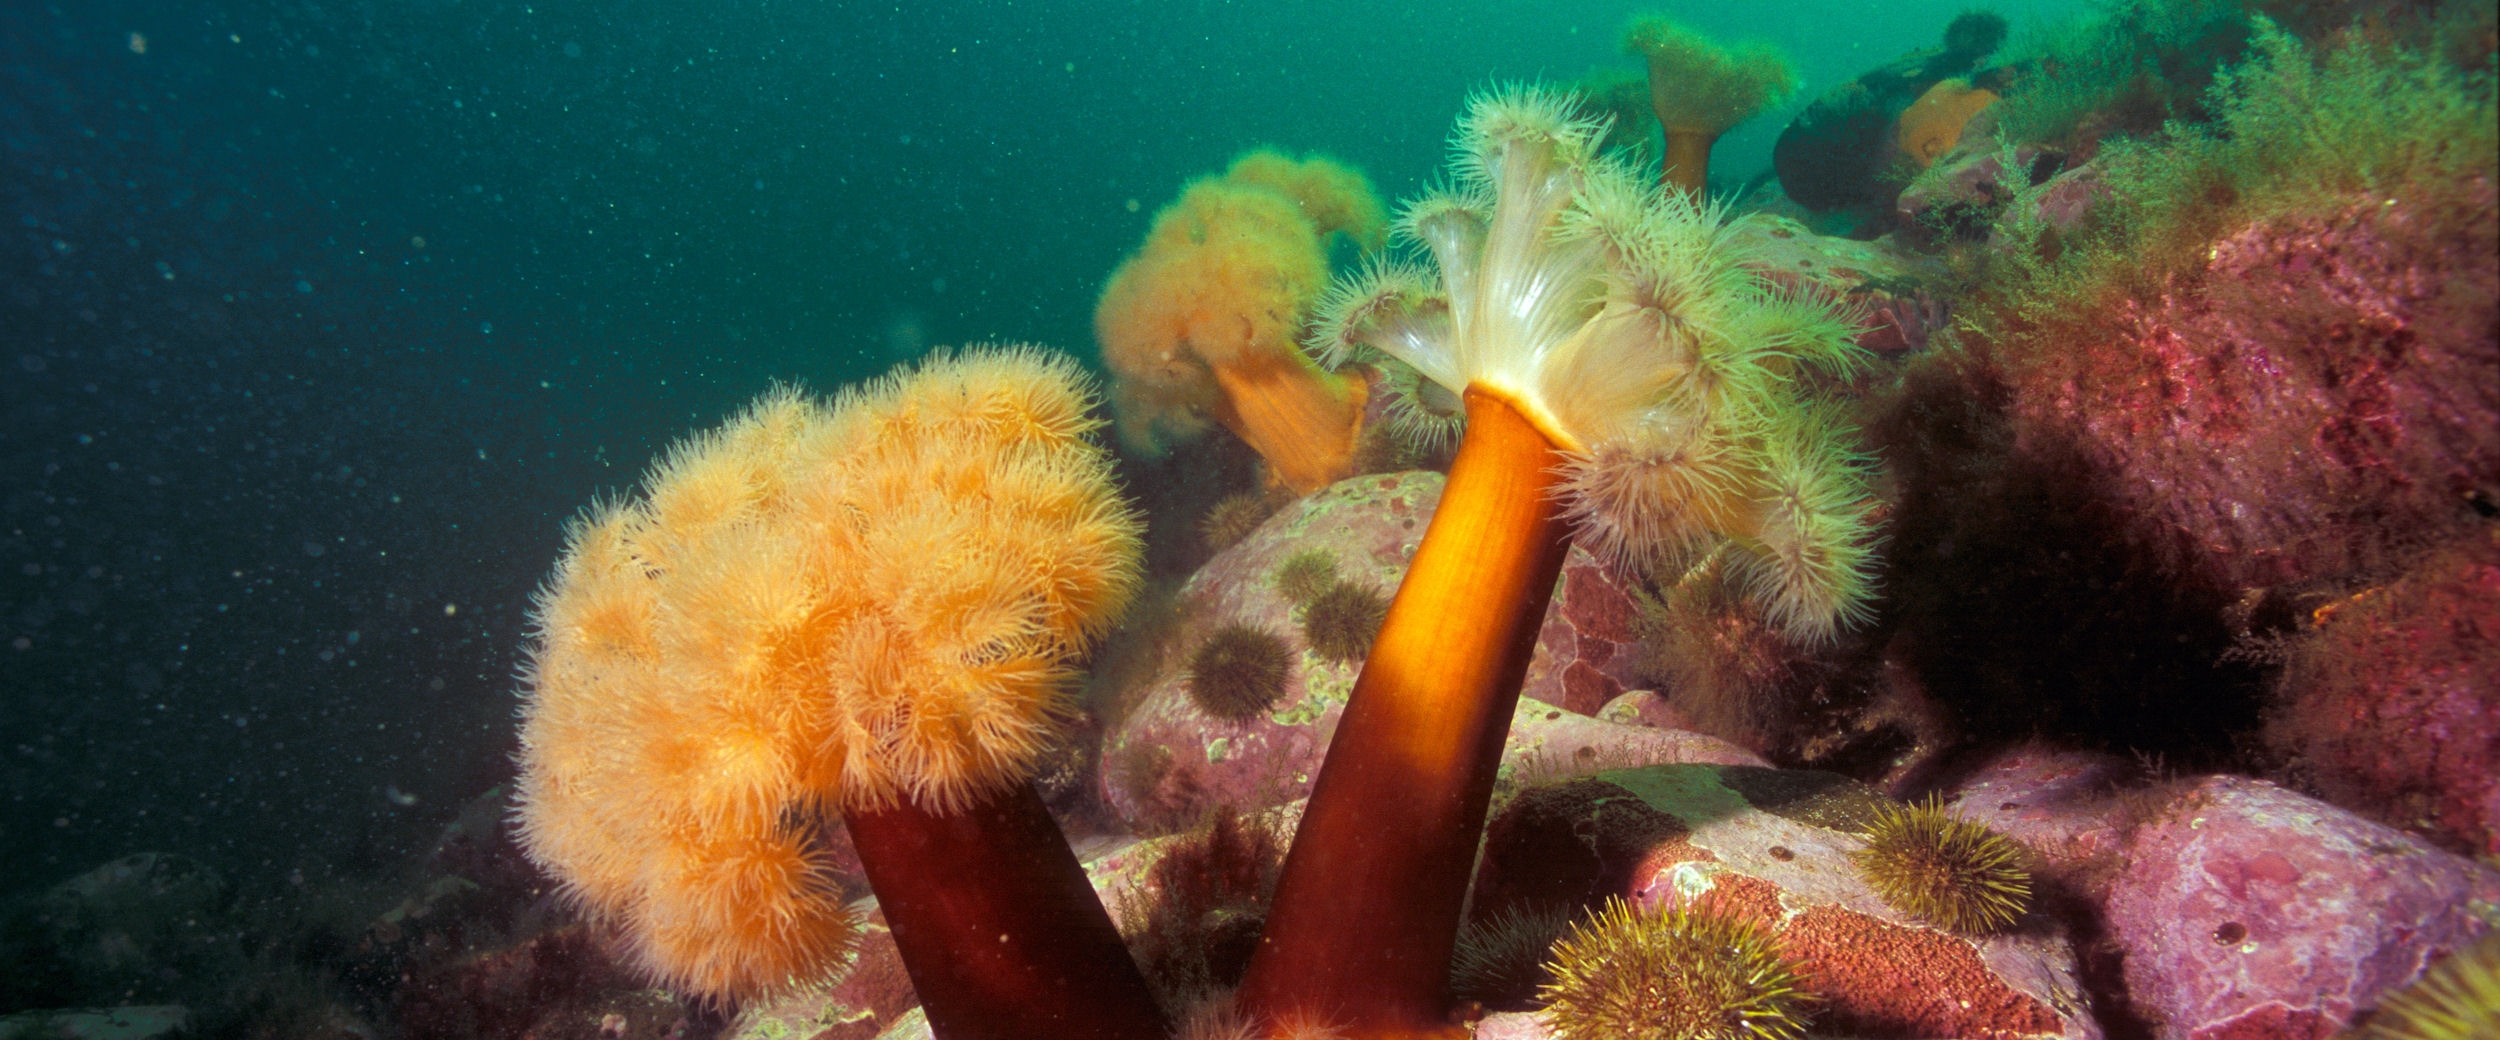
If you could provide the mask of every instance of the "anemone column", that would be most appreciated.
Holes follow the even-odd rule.
[[[1512,713],[1570,537],[1553,495],[1560,457],[1553,443],[1510,403],[1479,387],[1465,393],[1469,425],[1436,513],[1353,690],[1289,854],[1274,905],[1238,1000],[1245,1011],[1272,1021],[1307,1020],[1364,1037],[1463,1035],[1447,1021],[1449,966],[1473,857]]]

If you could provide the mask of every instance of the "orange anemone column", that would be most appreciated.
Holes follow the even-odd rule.
[[[1367,392],[1364,381],[1329,373],[1297,357],[1284,360],[1254,357],[1233,363],[1208,366],[1221,391],[1216,407],[1216,419],[1261,455],[1279,480],[1299,495],[1308,495],[1352,474],[1354,453]]]
[[[1569,541],[1553,497],[1561,456],[1554,442],[1504,397],[1479,385],[1465,393],[1468,427],[1435,514],[1352,692],[1296,834],[1262,938],[1238,995],[1239,1009],[1272,1026],[1307,1021],[1359,1038],[1464,1036],[1449,1019],[1448,973],[1478,839],[1512,714]]]
[[[955,813],[935,814],[906,800],[887,808],[843,814],[931,1029],[940,1040],[1160,1040],[1166,1031],[1156,1002],[1074,854],[1034,788],[1024,782]]]
[[[1665,151],[1661,166],[1661,184],[1679,189],[1697,203],[1706,197],[1709,156],[1719,134],[1709,132],[1668,128],[1664,132]]]

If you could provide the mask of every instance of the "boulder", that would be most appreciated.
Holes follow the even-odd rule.
[[[2489,931],[2500,903],[2500,870],[2433,847],[2416,837],[2263,781],[2215,775],[2192,785],[2132,836],[2105,906],[2107,934],[2122,950],[2129,997],[2165,1040],[2242,1040],[2246,1038],[2326,1038],[2340,1032],[2392,990],[2412,982],[2431,963]]]
[[[2129,761],[2104,753],[2019,744],[1989,757],[1963,777],[1951,790],[1949,803],[1959,816],[2006,834],[2030,849],[2042,865],[2068,876],[2097,872],[2083,869],[2116,855],[2125,838],[2125,824],[2115,792],[2138,779],[2141,768]]]
[[[0,1016],[0,1040],[148,1040],[185,1035],[191,1016],[185,1007],[178,1005],[146,1005],[103,1008],[80,1008],[49,1011],[27,1011]]]
[[[1853,304],[1860,320],[1859,345],[1880,355],[1895,355],[1921,348],[1948,317],[1937,294],[1949,280],[1941,263],[1882,239],[1868,241],[1817,234],[1795,219],[1757,211],[1732,221],[1729,232],[1768,279],[1792,291],[1816,291]]]
[[[1273,580],[1280,564],[1297,553],[1320,551],[1332,556],[1340,580],[1371,587],[1385,599],[1394,593],[1439,500],[1443,476],[1421,471],[1354,477],[1288,506],[1194,574],[1176,597],[1178,612],[1145,679],[1121,698],[1124,707],[1105,733],[1100,781],[1105,803],[1120,824],[1140,833],[1167,832],[1189,825],[1219,804],[1250,812],[1307,797],[1361,662],[1328,660],[1309,648],[1296,607]],[[1570,741],[1568,752],[1622,764],[1668,761],[1754,762],[1755,756],[1710,737],[1599,722],[1587,716],[1639,684],[1632,663],[1634,602],[1626,586],[1598,561],[1575,546],[1567,560],[1526,678],[1512,751],[1534,752]],[[1293,656],[1280,694],[1265,712],[1239,722],[1214,716],[1194,703],[1189,688],[1190,656],[1211,632],[1231,622],[1251,625],[1284,639]]]

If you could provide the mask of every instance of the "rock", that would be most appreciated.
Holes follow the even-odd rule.
[[[2111,194],[2100,163],[2085,163],[2058,171],[2040,186],[2041,190],[2028,199],[2029,215],[2046,226],[2068,231],[2078,226],[2091,208]],[[2010,244],[2001,237],[1992,236],[1992,241],[2001,246]]]
[[[2500,871],[2434,848],[2415,837],[2262,781],[2216,775],[2194,785],[2132,836],[2105,908],[2108,936],[2121,948],[2130,998],[2165,1040],[2218,1040],[2263,1037],[2323,1039],[2340,1031],[2392,989],[2409,983],[2431,962],[2488,932],[2500,897]]]
[[[2159,292],[2112,293],[2106,305],[2006,321],[1989,349],[2006,360],[2001,400],[2023,463],[2090,489],[2092,507],[2115,523],[2100,536],[2161,568],[2164,583],[2216,590],[2283,589],[2361,582],[2414,549],[2485,531],[2492,475],[2500,472],[2500,337],[2500,219],[2500,190],[2487,179],[2448,194],[2322,195],[2291,211],[2224,228],[2188,247]]]
[[[2264,732],[2268,743],[2286,756],[2301,787],[2391,825],[2422,832],[2460,852],[2500,857],[2500,689],[2500,530],[2484,530],[2455,539],[2395,579],[2310,609],[2306,630],[2293,640]]]
[[[1487,1015],[1474,1026],[1474,1040],[1546,1040],[1551,1035],[1534,1012],[1498,1012]]]
[[[1499,800],[1535,784],[1608,770],[1677,763],[1753,766],[1768,766],[1768,762],[1756,754],[1718,738],[1693,732],[1610,722],[1523,700],[1515,711],[1494,796]]]
[[[1896,198],[1897,236],[1913,248],[1929,251],[1951,240],[1977,240],[1985,236],[1993,247],[2003,248],[2011,244],[1994,230],[2008,205],[2022,204],[2028,217],[2061,231],[2075,228],[2092,206],[2110,194],[2100,165],[2087,153],[2072,154],[2030,143],[2007,147],[1990,131],[1967,135]]]
[[[1540,631],[1538,649],[1531,661],[1522,688],[1522,699],[1539,701],[1582,715],[1593,715],[1606,703],[1639,684],[1640,677],[1634,672],[1637,608],[1627,583],[1608,567],[1577,547],[1569,555]]]
[[[934,1034],[921,1011],[915,1007],[886,1031],[878,1035],[877,1040],[934,1040]]]
[[[420,966],[409,971],[393,996],[397,1034],[413,1040],[495,1037],[535,1040],[673,1040],[689,1033],[689,1009],[674,996],[650,986],[616,960],[588,926],[574,925],[551,930],[520,942],[483,951],[445,963]]]
[[[1819,1033],[1920,1037],[2097,1037],[2065,938],[2055,924],[2033,917],[2009,933],[1975,938],[1938,931],[1886,905],[1859,877],[1848,855],[1863,844],[1855,832],[1882,796],[1834,774],[1740,766],[1666,765],[1616,771],[1531,789],[1512,800],[1490,827],[1473,903],[1480,914],[1523,903],[1593,905],[1611,895],[1650,905],[1703,900],[1762,922],[1826,1001],[1814,1024]]]
[[[176,1005],[156,1005],[91,1009],[87,1008],[21,1012],[0,1017],[0,1040],[149,1040],[182,1034],[191,1019],[186,1008]]]
[[[2045,867],[2072,876],[2072,868],[2114,855],[2124,839],[2123,825],[2111,796],[2113,789],[2134,779],[2141,770],[2130,762],[2103,753],[2022,745],[2000,752],[1969,773],[1952,789],[1949,804],[1963,818],[1988,826],[2026,845]]]
[[[1344,481],[1285,508],[1242,541],[1209,561],[1180,591],[1176,632],[1105,737],[1100,781],[1106,803],[1123,825],[1146,834],[1178,830],[1218,804],[1253,811],[1306,798],[1361,664],[1328,660],[1309,650],[1293,605],[1272,581],[1279,563],[1300,552],[1324,551],[1335,559],[1339,578],[1393,594],[1437,504],[1444,478],[1434,472],[1369,475]],[[1637,683],[1631,669],[1633,602],[1625,586],[1594,558],[1574,547],[1565,565],[1525,681],[1521,705],[1541,704],[1582,719]],[[1217,627],[1236,621],[1281,636],[1295,655],[1280,697],[1262,715],[1238,722],[1215,718],[1194,704],[1187,689],[1190,654]],[[1630,764],[1627,755],[1653,754],[1647,761],[1757,761],[1752,756],[1711,738],[1613,726],[1570,735],[1611,763]]]
[[[1628,692],[1606,703],[1595,715],[1601,721],[1663,729],[1692,730],[1692,721],[1674,707],[1667,697],[1655,690],[1642,689]]]
[[[1792,291],[1816,290],[1862,307],[1860,345],[1879,354],[1897,354],[1924,346],[1932,332],[1942,327],[1947,316],[1930,288],[1947,282],[1939,262],[1883,240],[1867,241],[1820,235],[1791,218],[1753,212],[1730,223],[1730,233],[1769,279]]]
[[[889,929],[872,898],[853,905],[864,920],[860,942],[844,965],[828,981],[804,990],[743,1006],[737,1019],[721,1035],[728,1040],[866,1040],[910,1034],[909,1029],[916,1022],[919,1036],[929,1035],[914,992]]]
[[[483,889],[510,897],[533,892],[542,882],[542,875],[521,851],[515,831],[516,824],[512,789],[500,784],[467,801],[453,821],[444,827],[427,857],[427,869],[436,873],[459,876]]]
[[[2008,152],[2000,146],[1993,134],[1969,135],[1939,159],[1896,198],[1895,207],[1901,237],[1918,248],[1932,248],[1947,239],[1976,239],[2020,190],[2030,186],[2042,152],[2037,145],[2021,145],[2010,153],[2014,172],[2008,175]]]
[[[112,861],[59,884],[0,913],[0,1007],[85,1006],[104,1007],[147,1001],[201,1005],[216,997],[220,985],[249,971],[248,958],[238,942],[238,924],[229,911],[229,889],[221,875],[201,862],[171,853],[139,853]]]

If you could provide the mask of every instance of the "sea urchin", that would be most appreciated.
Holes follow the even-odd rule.
[[[1273,574],[1272,579],[1279,593],[1296,605],[1307,605],[1339,582],[1335,557],[1325,549],[1306,549],[1290,555],[1278,565]]]
[[[1540,1017],[1557,1040],[1790,1040],[1802,1036],[1804,1019],[1815,1001],[1763,931],[1752,922],[1699,907],[1642,909],[1615,899],[1555,945],[1549,967],[1554,979],[1540,994],[1548,1005]]]
[[[2368,1040],[2463,1040],[2500,1035],[2500,933],[2486,933],[2482,939],[2432,967],[2423,977],[2383,1002],[2361,1035]]]
[[[1365,657],[1386,616],[1389,602],[1372,587],[1340,580],[1309,601],[1302,611],[1306,639],[1312,650],[1327,659],[1346,662],[1361,662]]]
[[[1266,630],[1240,622],[1230,622],[1218,628],[1192,653],[1186,685],[1193,702],[1209,716],[1232,722],[1248,721],[1264,712],[1283,695],[1295,654],[1282,638]]]
[[[1553,945],[1569,931],[1576,917],[1576,908],[1566,904],[1518,904],[1469,920],[1462,928],[1452,966],[1452,988],[1455,995],[1494,1008],[1526,1007],[1553,978],[1546,963]]]
[[[1885,804],[1866,834],[1866,846],[1853,855],[1863,878],[1894,908],[1947,930],[1969,933],[1990,932],[2012,923],[2027,910],[2031,893],[2029,872],[2021,865],[2022,851],[2018,843],[1984,826],[1955,817],[1935,795],[1910,805]]]

